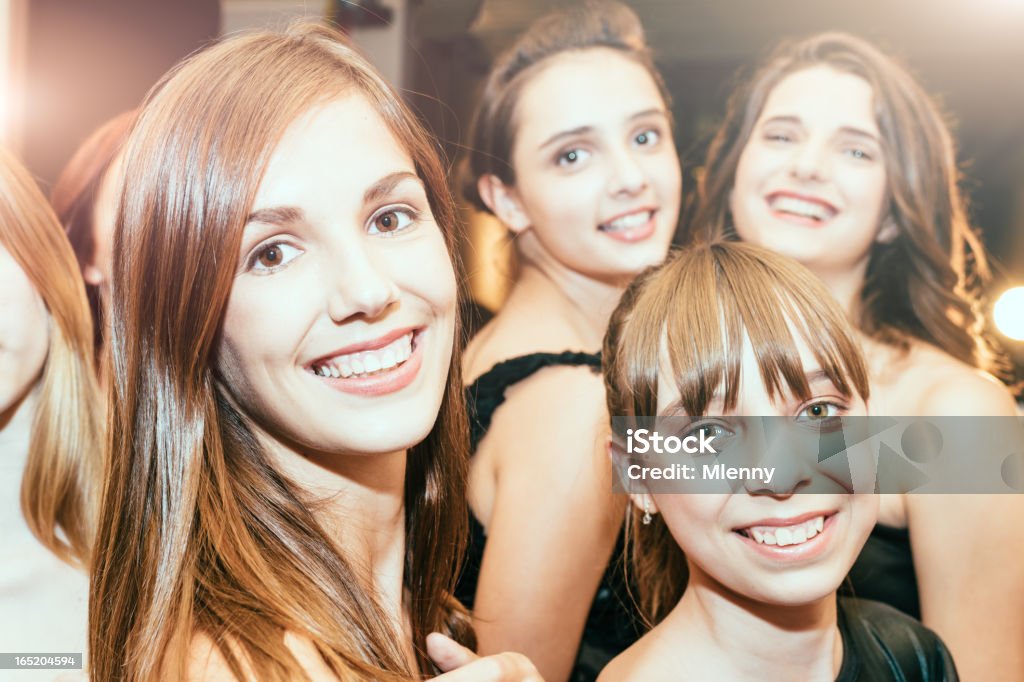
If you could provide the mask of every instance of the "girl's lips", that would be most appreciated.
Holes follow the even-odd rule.
[[[835,533],[834,528],[838,515],[838,511],[825,517],[822,530],[812,537],[800,543],[784,545],[761,543],[737,529],[733,531],[733,535],[752,551],[777,563],[802,563],[814,560],[826,551]]]
[[[324,382],[333,389],[346,393],[365,396],[378,396],[396,392],[410,385],[415,379],[422,365],[426,332],[422,327],[413,333],[411,354],[406,360],[394,367],[364,376],[340,377],[313,375],[318,380]]]
[[[619,241],[630,243],[642,241],[653,235],[656,229],[655,219],[658,211],[654,209],[647,209],[643,211],[636,211],[616,218],[600,225],[597,231]],[[646,213],[646,220],[641,221],[640,216]]]
[[[820,227],[829,223],[839,212],[838,208],[830,202],[819,197],[788,191],[776,191],[765,196],[765,202],[774,218],[802,226],[815,227]]]

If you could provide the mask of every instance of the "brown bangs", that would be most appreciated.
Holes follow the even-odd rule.
[[[847,397],[857,394],[866,400],[869,393],[867,370],[858,344],[842,311],[821,282],[799,264],[762,248],[736,242],[716,242],[678,252],[661,267],[647,272],[633,284],[613,317],[605,347],[608,369],[609,406],[613,416],[651,416],[656,415],[659,365],[667,359],[680,396],[678,408],[690,416],[704,415],[715,396],[721,396],[726,411],[735,410],[738,400],[744,337],[749,339],[771,399],[786,392],[806,401],[811,395],[794,335],[803,337],[827,378]]]

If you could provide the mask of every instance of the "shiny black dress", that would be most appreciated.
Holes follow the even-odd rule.
[[[838,623],[843,642],[844,656],[836,682],[955,682],[959,679],[951,656],[939,637],[916,620],[887,605],[862,599],[839,598]]]
[[[588,682],[594,680],[606,664],[639,638],[639,620],[625,586],[622,568],[623,538],[621,532],[610,563],[599,585],[586,620],[581,643],[570,678],[571,682]],[[600,372],[600,357],[595,354],[576,352],[537,353],[516,357],[499,363],[482,375],[466,389],[470,420],[471,442],[474,451],[488,430],[494,413],[504,401],[506,389],[547,366],[588,366]],[[473,607],[486,538],[485,530],[472,513],[470,519],[470,539],[465,566],[456,589],[457,598],[469,608]],[[557,608],[557,605],[543,605],[538,608]]]

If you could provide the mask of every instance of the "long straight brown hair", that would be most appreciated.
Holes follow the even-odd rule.
[[[980,291],[990,277],[983,241],[970,227],[965,200],[959,189],[954,141],[937,106],[912,76],[899,64],[866,41],[841,33],[824,33],[799,42],[782,44],[731,96],[724,119],[710,145],[696,201],[688,210],[691,238],[735,236],[729,204],[739,160],[771,91],[785,76],[820,64],[861,77],[872,87],[888,180],[888,213],[897,229],[897,237],[888,243],[876,243],[872,250],[854,322],[864,333],[886,343],[906,349],[910,338],[933,344],[963,362],[988,370],[1002,370],[1004,362],[984,331]]]
[[[175,68],[149,95],[127,144],[124,187],[115,236],[110,347],[111,354],[110,455],[91,590],[90,615],[91,678],[98,680],[148,680],[184,667],[192,636],[202,632],[214,642],[238,678],[248,669],[260,680],[303,679],[302,669],[282,641],[285,631],[309,638],[340,679],[405,680],[432,670],[425,652],[425,634],[439,630],[469,643],[468,620],[450,595],[466,541],[467,428],[459,368],[460,329],[437,422],[425,440],[409,449],[405,483],[406,547],[403,600],[420,669],[410,670],[399,633],[358,570],[339,551],[317,519],[304,493],[273,465],[219,383],[212,358],[232,285],[242,232],[270,155],[290,123],[313,106],[355,91],[368,99],[412,158],[454,260],[456,215],[435,144],[395,93],[341,35],[324,27],[305,25],[282,34],[260,33],[231,38],[196,54]]]
[[[738,399],[744,336],[748,337],[770,398],[784,391],[807,401],[810,390],[791,328],[805,339],[822,370],[841,394],[869,399],[867,366],[849,321],[821,281],[797,262],[754,245],[732,242],[702,244],[672,255],[664,265],[644,271],[628,288],[612,316],[603,346],[602,361],[608,410],[611,417],[651,418],[657,415],[659,364],[666,358],[679,395],[681,408],[690,416],[703,416],[716,394],[722,397],[726,412],[734,409]],[[636,587],[640,612],[649,627],[660,622],[681,598],[688,579],[687,560],[660,516],[645,526],[631,504],[627,512],[627,551],[632,585]]]
[[[71,564],[87,564],[92,543],[99,490],[98,478],[101,468],[100,424],[102,411],[92,365],[92,329],[87,302],[73,252],[54,213],[31,176],[12,155],[0,147],[0,242],[11,254],[43,300],[50,316],[49,345],[39,391],[39,400],[31,431],[29,451],[21,485],[21,507],[29,527],[43,545]]]

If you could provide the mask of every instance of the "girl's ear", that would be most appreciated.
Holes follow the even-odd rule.
[[[882,244],[888,244],[895,240],[899,233],[897,223],[890,213],[883,221],[878,233],[875,241]]]
[[[83,279],[89,284],[97,287],[105,284],[105,278],[100,270],[95,265],[89,264],[83,268]]]
[[[530,227],[530,222],[514,189],[506,185],[496,176],[492,174],[487,174],[480,177],[477,184],[479,194],[484,203],[505,226],[514,233],[519,233]]]
[[[630,498],[632,503],[641,513],[652,516],[657,515],[659,510],[653,496],[649,493],[631,493]]]

